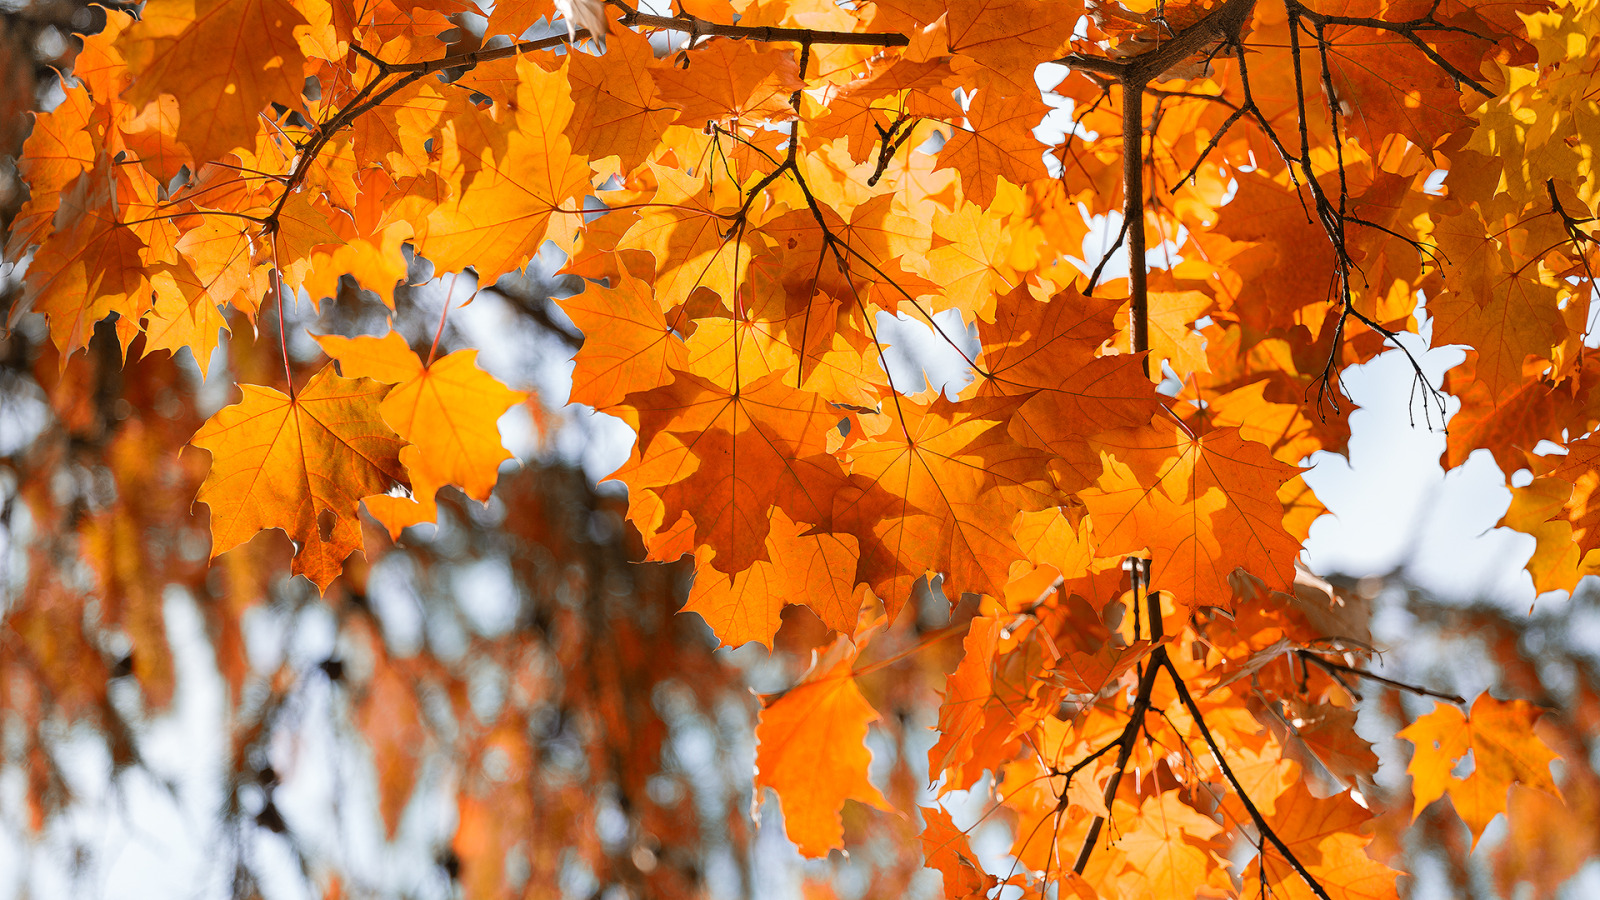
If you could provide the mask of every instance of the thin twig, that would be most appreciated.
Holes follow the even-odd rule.
[[[1304,648],[1300,648],[1295,651],[1302,662],[1309,662],[1317,665],[1330,673],[1345,673],[1418,695],[1433,698],[1464,705],[1467,701],[1460,696],[1394,680],[1381,675],[1324,658]]]
[[[1261,835],[1279,851],[1290,865],[1301,877],[1314,895],[1322,900],[1331,900],[1327,892],[1267,822],[1230,767],[1208,726],[1201,711],[1188,690],[1186,684],[1165,652],[1166,647],[1160,647],[1152,656],[1151,669],[1164,668],[1168,671],[1179,699],[1190,714],[1225,778],[1241,801]]]

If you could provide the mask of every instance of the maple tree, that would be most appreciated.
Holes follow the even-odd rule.
[[[233,708],[231,815],[285,834],[272,742],[310,677],[286,659],[264,674],[245,646],[246,614],[274,596],[334,612],[342,650],[311,667],[347,689],[348,716],[372,753],[378,819],[396,837],[430,757],[450,760],[455,823],[440,865],[474,897],[566,880],[557,846],[574,846],[590,878],[646,896],[705,893],[708,847],[748,849],[743,820],[668,762],[672,722],[715,713],[740,680],[722,645],[812,661],[746,711],[756,793],[771,787],[801,855],[886,844],[874,891],[899,894],[926,861],[951,898],[1020,890],[1023,896],[1397,896],[1411,828],[1435,828],[1446,796],[1474,845],[1497,815],[1594,823],[1594,673],[1550,713],[1505,650],[1506,691],[1469,698],[1376,671],[1369,589],[1329,583],[1295,564],[1321,506],[1302,478],[1307,456],[1348,447],[1350,407],[1339,372],[1391,350],[1411,357],[1419,418],[1450,415],[1445,465],[1485,449],[1515,486],[1504,523],[1538,542],[1527,567],[1538,591],[1573,590],[1600,567],[1592,499],[1600,403],[1589,323],[1594,286],[1600,8],[1593,0],[1199,0],[1193,3],[681,0],[662,13],[591,1],[149,2],[104,10],[16,162],[27,196],[9,219],[5,258],[21,263],[8,336],[61,434],[8,464],[31,524],[26,577],[5,612],[0,687],[29,724],[20,752],[34,830],[65,802],[48,717],[100,722],[118,767],[138,762],[140,740],[106,684],[131,674],[155,710],[178,690],[162,589],[201,597]],[[504,564],[539,602],[512,628],[478,622],[422,652],[403,652],[368,594],[375,575],[408,567],[429,597],[504,532]],[[619,418],[635,435],[616,501],[553,468],[503,475],[502,415],[521,407],[552,432],[567,400]],[[570,397],[531,397],[490,374],[454,322],[480,288],[577,348]],[[895,318],[924,322],[963,359],[971,383],[946,393],[894,377],[882,333]],[[937,799],[976,790],[1011,833],[1009,870],[986,869],[946,809],[918,803],[917,772]],[[1410,795],[1379,783],[1377,754],[1353,726],[1370,691],[1410,750]],[[515,284],[550,245],[583,288],[550,307]],[[1467,361],[1434,385],[1403,336],[1467,347]],[[1509,854],[1499,874],[1552,891],[1592,846],[1544,872]],[[895,765],[887,789],[869,779],[871,730],[893,736]],[[924,764],[909,762],[919,707],[937,732]],[[336,893],[340,869],[299,850],[307,877]],[[600,796],[629,824],[620,838],[589,807]],[[238,387],[208,409],[193,381]],[[1480,615],[1496,637],[1527,627]]]

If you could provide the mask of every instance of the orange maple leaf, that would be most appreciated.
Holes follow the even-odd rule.
[[[1223,830],[1221,824],[1181,801],[1181,791],[1171,790],[1144,799],[1134,814],[1119,816],[1119,821],[1130,821],[1117,846],[1125,855],[1135,884],[1143,885],[1151,897],[1171,897],[1192,896],[1206,887],[1222,887],[1227,881],[1214,848],[1206,845]]]
[[[711,121],[730,119],[785,119],[794,117],[789,101],[791,94],[804,86],[793,50],[779,48],[757,49],[747,42],[713,39],[688,53],[686,66],[680,68],[674,59],[658,60],[651,70],[663,101],[680,109],[676,122],[696,127]]]
[[[1374,815],[1345,794],[1319,800],[1313,796],[1303,780],[1296,780],[1276,801],[1276,811],[1267,821],[1277,836],[1316,879],[1331,900],[1393,900],[1397,897],[1396,880],[1400,873],[1367,856],[1366,846],[1373,838],[1361,832]],[[1243,896],[1271,895],[1302,900],[1316,896],[1274,843],[1265,844],[1260,861],[1247,866]]]
[[[1501,396],[1520,387],[1524,381],[1524,363],[1530,357],[1548,360],[1569,331],[1559,308],[1571,300],[1571,288],[1545,264],[1528,264],[1528,257],[1565,240],[1555,216],[1534,217],[1523,223],[1523,228],[1505,231],[1499,222],[1487,223],[1477,211],[1469,209],[1444,217],[1432,227],[1438,250],[1451,264],[1428,280],[1428,316],[1434,321],[1434,344],[1466,344],[1477,349],[1474,372],[1492,396]]]
[[[211,507],[212,559],[270,528],[280,528],[298,545],[292,572],[305,575],[324,592],[342,570],[344,560],[362,544],[357,508],[362,498],[410,484],[398,455],[404,443],[383,420],[378,407],[390,387],[366,378],[341,378],[328,366],[319,371],[295,397],[258,385],[242,384],[243,399],[212,416],[192,437],[190,444],[210,452],[213,462],[196,498]]]
[[[963,642],[963,656],[955,671],[947,677],[938,722],[939,740],[929,752],[929,772],[934,781],[949,767],[963,764],[973,753],[973,742],[983,728],[986,708],[993,693],[992,670],[1001,630],[1001,622],[991,615],[972,619]]]
[[[595,161],[616,154],[621,173],[631,172],[648,158],[674,116],[674,110],[663,103],[648,65],[655,59],[649,39],[627,28],[614,29],[604,58],[580,54],[571,55],[570,73],[574,111],[566,129],[575,151]]]
[[[164,0],[143,7],[138,22],[124,30],[118,43],[136,76],[126,97],[140,107],[166,93],[177,98],[181,109],[177,135],[197,160],[215,160],[236,149],[253,147],[261,123],[258,117],[274,102],[298,109],[305,85],[305,57],[295,37],[295,28],[307,25],[303,16],[289,0]]]
[[[704,169],[689,175],[678,168],[649,163],[649,170],[660,182],[652,202],[639,212],[638,218],[621,237],[618,250],[646,250],[654,257],[655,269],[649,280],[663,311],[685,303],[697,288],[709,289],[730,304],[749,267],[752,254],[761,249],[759,233],[742,233],[738,240],[724,231],[742,203],[738,190],[725,179],[708,180]]]
[[[621,402],[628,394],[648,390],[672,378],[671,370],[687,368],[688,358],[684,340],[667,323],[650,284],[622,271],[609,290],[593,288],[561,301],[561,307],[583,333],[584,341],[575,359],[570,402],[587,404],[603,411]]]
[[[1017,512],[1045,508],[1056,498],[1047,470],[1047,455],[1006,439],[1007,418],[1016,409],[1016,399],[1000,398],[953,403],[941,395],[929,405],[904,396],[884,404],[882,416],[862,417],[863,425],[878,432],[848,446],[852,487],[834,494],[834,524],[862,539],[862,579],[889,603],[892,614],[910,593],[912,583],[927,572],[944,572],[950,596],[966,590],[1001,596],[1013,561],[1024,557],[1010,530]]]
[[[1565,456],[1534,458],[1536,470],[1550,468],[1526,486],[1512,488],[1512,503],[1500,523],[1536,538],[1536,550],[1526,565],[1537,591],[1574,590],[1581,579],[1600,570],[1600,499],[1594,494],[1600,485],[1600,444],[1591,437],[1570,442]]]
[[[1161,409],[1157,395],[1136,354],[1095,355],[1099,347],[1115,333],[1114,317],[1122,301],[1086,297],[1070,286],[1046,301],[1036,299],[1025,284],[999,297],[992,322],[979,318],[978,330],[985,349],[977,367],[976,396],[1018,396],[1026,398],[1011,420],[1010,431],[1020,443],[1065,455],[1068,445],[1082,445],[1091,433],[1146,424]],[[1099,474],[1098,464],[1068,488],[1085,486]],[[1080,362],[1065,368],[1060,361],[1069,357]]]
[[[514,98],[514,123],[503,153],[467,148],[478,173],[454,200],[433,210],[421,224],[416,248],[442,271],[458,271],[472,265],[485,285],[526,264],[547,238],[552,215],[560,215],[559,227],[571,230],[581,206],[574,201],[590,191],[590,171],[584,159],[574,151],[565,130],[574,109],[564,67],[549,73],[524,56],[516,58],[517,85]]]
[[[953,168],[960,173],[966,199],[985,207],[993,203],[1001,177],[1018,188],[1048,175],[1042,160],[1046,147],[1031,132],[1049,110],[1042,102],[1002,96],[992,89],[980,89],[967,112],[969,127],[956,129],[939,154],[938,169]]]
[[[806,526],[796,525],[780,507],[772,510],[766,542],[768,560],[756,560],[746,569],[730,576],[709,565],[711,553],[703,551],[691,593],[682,611],[699,613],[724,645],[736,647],[753,640],[771,648],[785,604],[809,606],[828,627],[843,634],[853,634],[863,597],[853,578],[857,565],[857,541],[853,536],[833,533],[805,534]]]
[[[927,823],[920,837],[927,866],[942,872],[945,896],[954,900],[967,900],[971,898],[985,898],[998,881],[977,862],[966,834],[956,828],[950,814],[940,807],[925,807],[920,810]]]
[[[639,449],[629,466],[615,474],[632,488],[653,490],[665,505],[665,523],[672,526],[684,511],[692,517],[698,540],[716,552],[711,564],[732,575],[767,556],[768,507],[781,506],[795,521],[820,526],[828,521],[831,495],[844,479],[838,461],[826,452],[829,433],[835,433],[841,414],[819,396],[785,385],[786,372],[776,372],[746,383],[719,384],[681,371],[671,384],[627,398],[637,422]]]
[[[859,651],[849,639],[841,635],[826,652],[814,658],[812,667],[797,685],[764,707],[757,723],[756,790],[769,786],[776,791],[782,803],[787,834],[804,856],[819,857],[843,846],[843,825],[839,814],[845,800],[852,799],[888,812],[893,809],[866,777],[872,754],[863,746],[869,724],[879,717],[861,693],[850,670]]]
[[[1080,494],[1092,517],[1102,556],[1151,551],[1153,587],[1175,592],[1180,604],[1229,607],[1233,594],[1227,578],[1238,566],[1270,578],[1276,587],[1285,588],[1293,582],[1293,565],[1301,544],[1283,527],[1284,512],[1276,492],[1295,475],[1295,468],[1275,460],[1265,446],[1244,440],[1235,429],[1216,429],[1196,438],[1176,428],[1129,431],[1100,447],[1107,466],[1096,487]]]
[[[94,164],[97,146],[86,126],[97,108],[82,85],[67,87],[62,100],[54,110],[34,115],[32,132],[26,144],[26,152],[17,165],[19,173],[29,187],[29,198],[9,225],[9,237],[3,252],[10,259],[19,259],[28,247],[39,244],[53,231],[53,220],[60,205],[62,192]]]

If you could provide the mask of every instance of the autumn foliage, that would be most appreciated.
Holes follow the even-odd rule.
[[[263,673],[244,647],[247,615],[305,575],[304,605],[334,611],[343,656],[324,661],[375,761],[378,815],[392,838],[433,753],[448,760],[457,819],[441,864],[472,898],[555,891],[570,844],[596,880],[645,896],[706,894],[705,838],[747,849],[747,809],[726,809],[730,825],[663,788],[674,689],[702,716],[739,691],[728,648],[755,643],[796,665],[753,706],[754,790],[774,789],[787,835],[804,857],[872,847],[882,895],[903,892],[925,862],[951,897],[1230,897],[1384,898],[1402,892],[1408,834],[1466,826],[1465,855],[1499,814],[1596,822],[1594,688],[1563,705],[1528,688],[1456,698],[1449,686],[1377,673],[1369,588],[1328,582],[1296,565],[1320,504],[1301,477],[1311,453],[1346,451],[1352,407],[1339,374],[1388,350],[1413,358],[1417,427],[1448,427],[1447,468],[1484,449],[1517,486],[1503,523],[1538,541],[1527,570],[1542,593],[1600,574],[1599,362],[1590,331],[1600,198],[1600,6],[1593,0],[1232,0],[1158,3],[1061,0],[675,0],[668,16],[619,2],[155,0],[105,12],[16,163],[29,196],[10,220],[4,258],[20,265],[9,340],[45,334],[31,367],[66,438],[6,464],[33,536],[0,630],[0,692],[30,726],[17,745],[35,830],[66,802],[41,723],[53,716],[128,730],[106,681],[133,675],[150,710],[168,706],[177,684],[164,624],[163,584],[203,597],[208,638],[241,719],[229,737],[235,769],[263,785],[253,823],[282,832],[270,738],[307,673],[285,662]],[[533,598],[512,626],[405,652],[368,601],[368,580],[391,554],[422,582],[478,550],[407,528],[424,523],[498,542]],[[581,333],[569,397],[534,397],[491,376],[452,319],[552,249],[584,289],[526,314]],[[619,418],[637,435],[611,500],[553,469],[511,473],[500,418],[528,409],[549,437],[567,401]],[[881,331],[897,318],[928,324],[966,363],[947,392],[893,374]],[[985,865],[951,812],[968,790],[1008,832],[1006,866]],[[1401,788],[1354,724],[1377,698],[1411,759]],[[1438,385],[1415,359],[1418,331],[1467,355]],[[606,838],[589,807],[597,796],[625,798],[626,840]],[[1506,861],[1501,877],[1551,889],[1584,862],[1578,851],[1537,877]],[[106,471],[98,500],[63,501],[62,472]],[[482,713],[474,658],[502,673],[500,712]],[[896,745],[891,781],[868,778],[874,728]],[[221,409],[199,400],[193,370],[230,387]],[[416,326],[428,280],[445,296],[435,323]],[[339,867],[305,866],[319,890],[339,891]],[[566,740],[590,755],[551,782]]]

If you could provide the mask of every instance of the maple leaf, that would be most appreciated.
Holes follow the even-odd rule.
[[[144,169],[115,165],[102,156],[93,167],[79,174],[58,197],[51,231],[25,276],[23,301],[48,317],[52,338],[65,357],[86,345],[95,323],[114,313],[135,324],[151,306],[150,289],[143,265],[145,260],[156,263],[173,261],[173,226],[169,221],[144,221],[155,206],[158,188]]]
[[[1218,429],[1194,438],[1178,429],[1133,432],[1101,452],[1108,465],[1095,487],[1080,494],[1095,523],[1100,554],[1110,555],[1148,550],[1153,554],[1152,585],[1175,593],[1183,604],[1230,607],[1233,593],[1227,576],[1240,565],[1254,572],[1271,573],[1279,585],[1290,585],[1300,542],[1285,530],[1277,491],[1294,475],[1294,468],[1274,460],[1264,446],[1243,440],[1234,429]]]
[[[1204,292],[1196,290],[1175,291],[1151,290],[1148,300],[1148,339],[1150,350],[1148,365],[1152,373],[1162,372],[1169,368],[1176,372],[1205,373],[1208,367],[1205,352],[1205,340],[1193,329],[1193,323],[1212,309],[1213,299]],[[1128,345],[1129,337],[1125,328],[1119,328],[1117,345]]]
[[[797,521],[820,526],[829,520],[829,498],[843,478],[838,462],[826,453],[828,436],[840,420],[837,411],[818,396],[785,385],[785,372],[776,372],[746,384],[720,385],[681,371],[671,385],[628,397],[628,403],[638,414],[639,447],[630,466],[614,474],[635,488],[648,488],[660,496],[668,525],[687,512],[694,522],[698,539],[714,551],[713,566],[732,575],[767,557],[768,507],[782,507]],[[668,424],[672,431],[659,433]]]
[[[963,657],[956,670],[947,679],[938,724],[939,740],[929,752],[929,771],[936,776],[954,764],[958,765],[973,754],[972,743],[983,726],[986,707],[993,693],[991,674],[1002,624],[994,617],[980,617],[972,620],[963,643]]]
[[[964,900],[975,897],[986,897],[998,880],[980,866],[970,848],[967,835],[955,827],[949,813],[938,807],[925,807],[920,810],[926,822],[921,838],[927,866],[941,871],[944,884],[945,896],[954,900]]]
[[[594,160],[617,154],[620,172],[633,172],[650,154],[673,117],[673,110],[664,104],[648,64],[655,58],[649,40],[628,29],[620,29],[611,36],[605,58],[577,55],[572,57],[570,75],[574,108],[566,128],[575,152]]]
[[[1335,254],[1319,227],[1307,217],[1307,191],[1297,190],[1257,170],[1237,179],[1238,188],[1233,200],[1219,212],[1215,230],[1233,242],[1247,242],[1247,247],[1232,247],[1228,268],[1239,273],[1242,282],[1235,296],[1225,303],[1246,326],[1262,332],[1295,325],[1298,310],[1327,295]]]
[[[162,349],[174,353],[185,347],[190,349],[203,378],[207,373],[222,332],[228,331],[227,321],[207,289],[189,269],[180,269],[177,277],[169,273],[159,273],[151,280],[155,291],[155,300],[142,325],[146,338],[144,353]]]
[[[949,50],[972,59],[984,69],[1007,76],[1010,80],[1027,84],[1040,63],[1058,58],[1074,27],[1079,11],[1076,4],[1065,6],[1028,0],[947,0],[948,16],[946,28]]]
[[[60,207],[62,193],[95,163],[97,145],[87,128],[95,109],[88,92],[81,85],[67,88],[60,104],[53,111],[35,114],[33,129],[28,141],[26,154],[18,164],[19,173],[30,186],[29,199],[16,214],[9,226],[9,238],[5,245],[5,255],[11,259],[19,259],[25,247],[39,244],[51,229],[52,221]]]
[[[967,111],[970,128],[958,128],[939,154],[939,168],[952,168],[960,172],[967,200],[987,207],[995,198],[997,180],[1003,178],[1013,185],[1020,186],[1046,176],[1042,146],[1031,133],[1048,109],[1041,103],[1022,103],[1013,98],[1006,98],[991,90],[979,90]]]
[[[1414,743],[1416,750],[1406,771],[1413,776],[1414,815],[1447,792],[1460,818],[1469,826],[1475,844],[1491,820],[1506,809],[1508,791],[1515,782],[1560,797],[1550,774],[1549,763],[1557,757],[1533,731],[1538,711],[1525,701],[1498,701],[1485,692],[1477,698],[1468,714],[1453,705],[1439,704],[1397,734]],[[1461,778],[1452,773],[1460,759],[1470,752],[1473,760],[1473,772]]]
[[[1533,576],[1534,588],[1540,592],[1551,590],[1574,590],[1581,578],[1600,570],[1600,558],[1594,554],[1600,542],[1600,506],[1595,503],[1594,490],[1600,483],[1600,450],[1592,438],[1584,438],[1567,444],[1568,455],[1536,467],[1544,471],[1526,486],[1512,488],[1512,501],[1501,523],[1536,539],[1536,548],[1526,567]]]
[[[396,385],[384,398],[380,410],[384,420],[409,445],[399,452],[410,478],[414,499],[386,496],[366,498],[367,509],[397,538],[404,527],[436,519],[435,493],[444,485],[456,485],[475,501],[486,503],[498,479],[499,465],[513,456],[502,444],[497,423],[506,410],[526,399],[526,393],[510,390],[476,365],[477,350],[457,350],[425,366],[397,332],[391,331],[382,337],[316,336],[324,351],[339,363],[342,375]]]
[[[792,52],[775,48],[757,49],[746,42],[712,39],[689,54],[683,68],[669,60],[659,61],[651,71],[663,101],[679,109],[677,123],[699,127],[708,121],[732,119],[784,119],[794,115],[789,103],[790,95],[804,86],[800,79],[797,60]]]
[[[542,18],[553,18],[556,8],[552,0],[497,0],[492,6],[492,11],[488,19],[488,34],[507,34],[514,38],[519,37]]]
[[[1222,873],[1218,858],[1204,842],[1222,832],[1221,824],[1181,802],[1178,791],[1167,791],[1159,795],[1147,798],[1130,817],[1134,823],[1121,838],[1119,845],[1136,877],[1154,897],[1173,897],[1187,895],[1208,884],[1216,886]]]
[[[115,221],[90,213],[74,229],[57,231],[36,256],[37,264],[30,267],[25,282],[25,300],[49,319],[51,337],[64,356],[86,346],[96,323],[114,312],[136,322],[148,308],[149,287],[142,270],[141,257],[144,245],[135,234]]]
[[[268,528],[280,528],[298,545],[292,572],[305,575],[324,592],[341,571],[345,559],[361,545],[357,506],[363,498],[410,485],[398,455],[404,443],[382,419],[378,406],[390,388],[366,378],[342,378],[329,367],[323,368],[293,397],[260,385],[241,385],[243,399],[213,415],[189,442],[211,454],[212,465],[195,499],[211,508],[212,560]]]
[[[941,396],[928,405],[898,396],[870,426],[878,433],[850,445],[851,488],[834,494],[833,515],[834,527],[847,527],[863,541],[860,578],[870,583],[881,597],[902,598],[909,595],[910,583],[928,571],[943,572],[951,588],[999,595],[1009,578],[1010,562],[1023,556],[1010,534],[1011,520],[1020,509],[1041,509],[1054,499],[1043,454],[1007,441],[1005,417],[1015,409],[1015,401],[953,403]]]
[[[1011,241],[1008,230],[976,204],[964,201],[952,212],[937,210],[933,217],[934,246],[921,258],[910,260],[910,269],[943,288],[941,302],[932,305],[931,312],[944,308],[958,308],[981,322],[994,318],[993,306],[997,299],[1022,283],[1010,261]]]
[[[273,102],[295,109],[303,92],[306,60],[293,31],[307,22],[289,0],[164,0],[144,7],[137,22],[123,32],[118,43],[131,69],[140,74],[129,84],[128,99],[141,107],[166,93],[177,98],[181,111],[177,136],[198,160],[215,160],[238,148],[253,146],[261,124],[259,118]]]
[[[620,248],[646,250],[654,257],[655,267],[650,283],[663,310],[684,304],[697,288],[705,288],[730,302],[748,269],[752,255],[761,248],[758,235],[741,235],[738,242],[725,233],[727,222],[740,206],[739,195],[725,179],[708,183],[703,173],[692,175],[650,163],[650,170],[660,181],[653,203],[644,209],[619,242]]]
[[[1097,697],[1112,689],[1120,677],[1134,666],[1150,648],[1148,641],[1137,640],[1129,644],[1110,631],[1091,605],[1082,597],[1073,593],[1064,605],[1062,629],[1055,642],[1063,655],[1054,664],[1050,677],[1071,692]]]
[[[650,284],[621,271],[620,280],[605,291],[589,290],[562,301],[562,308],[585,337],[576,358],[570,402],[586,403],[602,411],[618,404],[629,394],[648,390],[671,377],[671,370],[688,368],[688,355],[683,339],[667,324]]]
[[[703,564],[696,573],[695,583],[683,610],[700,614],[724,645],[736,647],[753,640],[771,648],[784,606],[791,603],[810,607],[828,627],[843,634],[853,634],[862,600],[854,581],[857,559],[856,540],[848,534],[808,534],[779,508],[772,510],[766,541],[767,559],[754,561],[749,567],[730,576]]]
[[[875,67],[869,74],[829,92],[825,101],[826,115],[814,125],[814,134],[829,139],[847,137],[851,158],[858,162],[866,162],[870,151],[896,119],[897,105],[886,100],[905,91],[906,102],[923,107],[913,111],[919,114],[935,114],[939,118],[961,118],[961,108],[951,103],[939,103],[935,91],[952,73],[947,59],[912,61],[902,56]]]
[[[815,657],[811,668],[797,685],[763,707],[757,725],[756,790],[769,786],[777,792],[783,807],[786,831],[804,856],[818,857],[842,846],[843,831],[839,812],[845,800],[854,800],[885,811],[893,810],[879,790],[866,779],[871,754],[863,745],[868,726],[878,715],[863,697],[850,671],[859,650],[843,635],[823,653]]]
[[[1525,465],[1527,457],[1542,440],[1562,441],[1567,433],[1587,433],[1600,418],[1600,409],[1595,406],[1594,386],[1600,379],[1589,369],[1560,385],[1545,377],[1530,377],[1522,380],[1514,389],[1494,394],[1476,375],[1476,351],[1469,351],[1466,361],[1447,373],[1444,388],[1461,400],[1461,406],[1451,418],[1449,432],[1442,460],[1452,467],[1462,465],[1476,448],[1488,449],[1503,472],[1514,472]]]
[[[1528,251],[1516,252],[1512,242],[1524,242],[1547,248],[1558,241],[1552,216],[1542,233],[1517,228],[1501,238],[1487,237],[1501,231],[1488,225],[1474,210],[1447,218],[1434,227],[1435,240],[1450,264],[1441,278],[1429,280],[1429,314],[1435,323],[1435,340],[1441,344],[1461,343],[1477,348],[1474,374],[1493,396],[1520,386],[1527,357],[1548,359],[1565,336],[1566,328],[1558,307],[1565,284],[1547,265],[1521,263]]]
[[[1357,128],[1365,140],[1377,144],[1390,134],[1400,134],[1421,145],[1432,135],[1451,131],[1467,123],[1452,76],[1424,57],[1407,51],[1410,45],[1402,35],[1379,33],[1343,41],[1333,35],[1330,65],[1336,98],[1359,116]],[[1342,5],[1355,11],[1343,14],[1361,16],[1378,11],[1375,4],[1351,2]]]
[[[1285,721],[1277,717],[1275,710],[1269,726],[1285,745],[1285,756],[1297,760],[1305,770],[1313,770],[1318,766],[1324,767],[1340,784],[1364,784],[1371,781],[1378,769],[1378,759],[1370,744],[1356,732],[1357,713],[1353,710],[1321,704],[1314,705],[1296,702],[1287,713],[1291,718]]]
[[[1019,441],[1040,449],[1064,453],[1068,444],[1082,444],[1092,432],[1147,423],[1159,408],[1157,397],[1136,355],[1093,355],[1113,332],[1112,321],[1120,302],[1089,298],[1068,287],[1046,302],[1036,299],[1025,285],[1000,297],[992,321],[978,320],[978,331],[984,346],[975,392],[977,396],[1021,396],[1027,398],[1011,418],[1012,433]],[[1064,373],[1058,360],[1068,356],[1081,358],[1083,363]],[[1100,473],[1096,470],[1083,479],[1085,485]]]
[[[496,159],[485,149],[474,161],[478,173],[455,200],[434,210],[419,229],[418,248],[442,270],[458,270],[471,265],[486,284],[526,264],[545,240],[552,215],[560,215],[564,221],[580,212],[574,201],[589,191],[589,169],[565,132],[574,108],[563,68],[550,73],[524,57],[517,58],[514,121],[503,155]]]
[[[1344,793],[1320,801],[1298,780],[1277,798],[1277,808],[1268,823],[1291,853],[1308,869],[1332,900],[1385,900],[1398,897],[1395,882],[1400,873],[1368,857],[1365,848],[1371,839],[1360,831],[1374,816]],[[1263,847],[1260,864],[1247,867],[1244,891],[1247,896],[1270,890],[1276,896],[1303,898],[1315,896],[1274,843]]]

